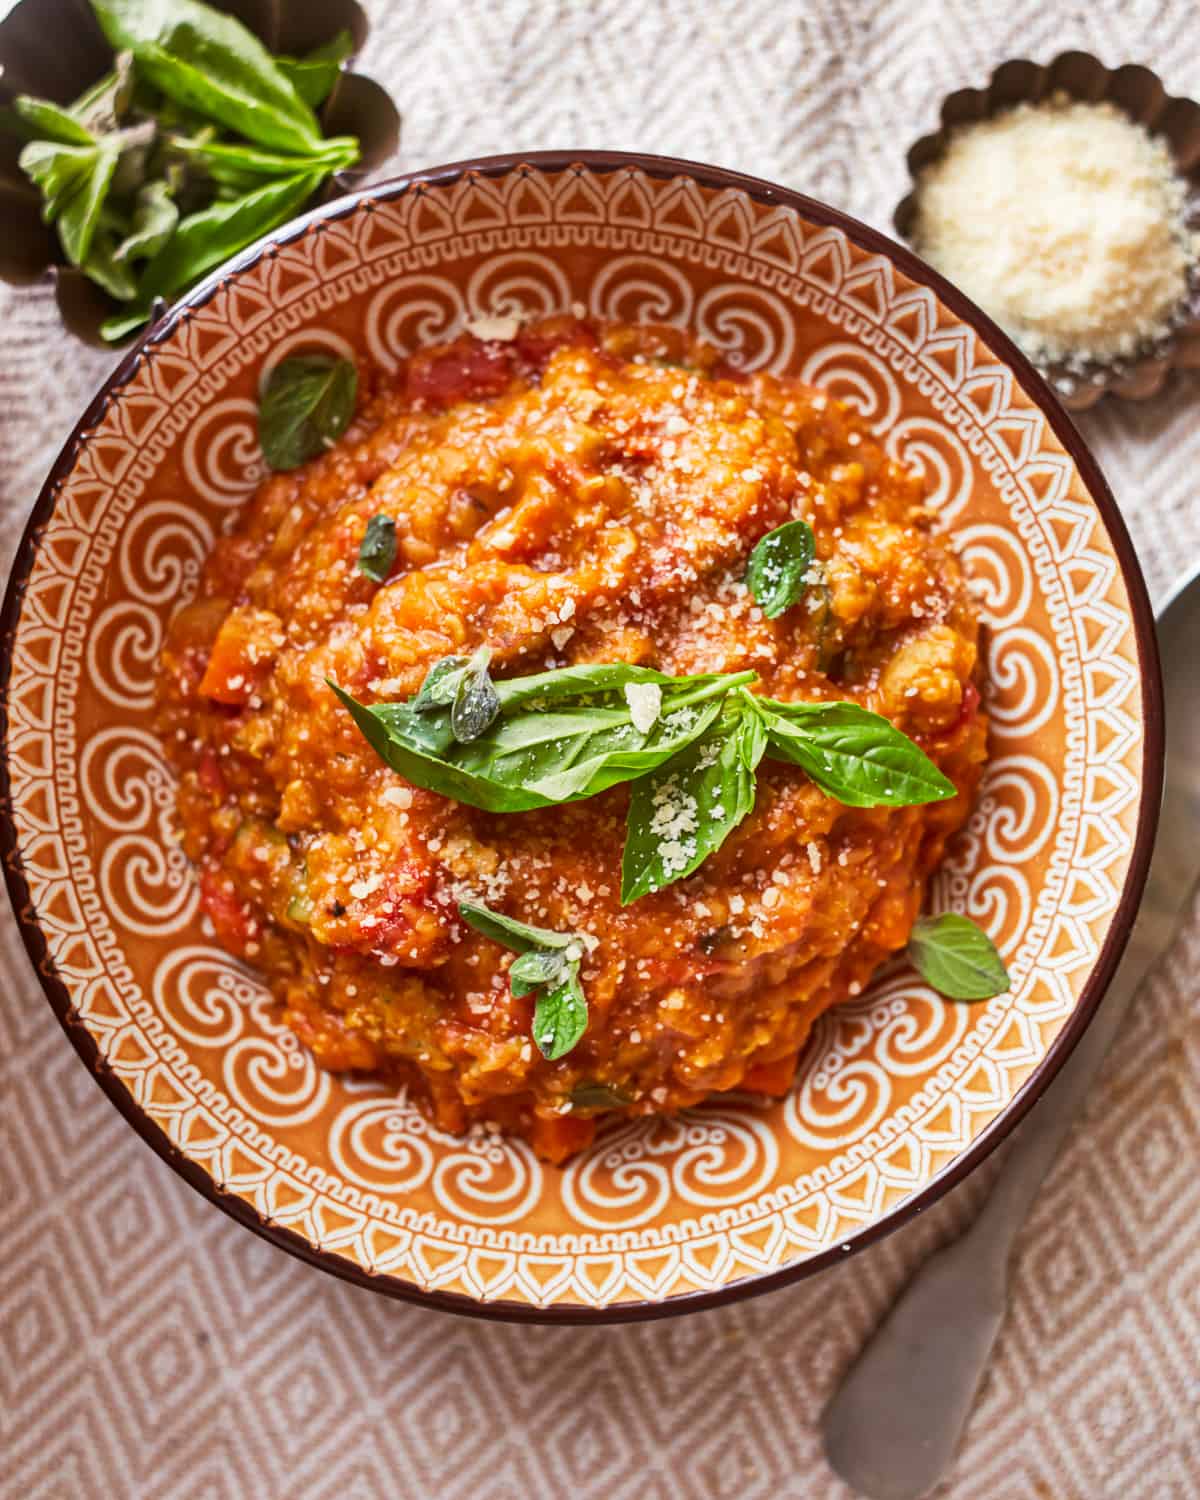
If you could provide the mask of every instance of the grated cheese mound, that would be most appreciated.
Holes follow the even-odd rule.
[[[1167,146],[1111,104],[1075,102],[1060,94],[1037,104],[1023,104],[994,118],[955,130],[945,155],[919,175],[914,241],[917,251],[987,310],[1033,359],[1074,363],[1130,355],[1168,333],[1187,295],[1189,273],[1200,253],[1200,238],[1184,227],[1185,184],[1175,172]]]
[[[661,688],[657,683],[629,683],[624,686],[624,693],[634,727],[643,735],[647,734],[660,717],[662,697]]]

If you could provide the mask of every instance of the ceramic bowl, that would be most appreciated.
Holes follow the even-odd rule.
[[[917,140],[906,157],[912,183],[892,218],[897,232],[910,241],[917,214],[917,181],[921,172],[943,153],[955,128],[992,116],[1023,102],[1035,102],[1060,92],[1083,102],[1109,102],[1165,143],[1177,172],[1187,185],[1185,217],[1188,230],[1200,232],[1200,103],[1169,95],[1160,78],[1145,66],[1129,64],[1110,70],[1095,55],[1069,50],[1045,65],[1018,58],[1001,63],[982,89],[964,88],[949,95],[942,105],[938,130]],[[1153,345],[1128,358],[1080,363],[1053,362],[1041,370],[1063,403],[1072,411],[1088,410],[1107,394],[1140,401],[1158,394],[1173,368],[1200,368],[1200,270],[1192,275],[1184,303],[1177,309],[1171,331]]]
[[[104,386],[56,462],[21,544],[4,610],[5,869],[27,948],[70,1039],[130,1123],[187,1179],[242,1223],[327,1270],[392,1295],[493,1316],[561,1321],[656,1316],[767,1289],[844,1258],[932,1201],[1004,1137],[1048,1082],[1088,1021],[1121,952],[1145,874],[1161,780],[1161,709],[1150,611],[1126,532],[1100,473],[1042,380],[984,316],[901,247],[830,208],[766,183],[689,163],[631,155],[549,155],[481,160],[399,179],[313,211],[212,276],[153,328]],[[919,467],[976,580],[987,619],[992,760],[977,808],[933,884],[932,903],[970,912],[1000,944],[1014,980],[1011,994],[972,1007],[943,1002],[897,962],[863,995],[824,1016],[786,1100],[727,1097],[681,1117],[619,1124],[564,1169],[540,1164],[521,1141],[461,1139],[435,1130],[402,1093],[316,1070],[255,977],[216,946],[172,830],[173,786],[151,727],[152,681],[166,621],[193,593],[202,557],[264,473],[255,438],[255,395],[268,368],[296,350],[355,351],[391,372],[409,351],[490,313],[551,314],[577,304],[599,317],[674,323],[704,335],[736,365],[800,374],[856,407],[897,458]]]

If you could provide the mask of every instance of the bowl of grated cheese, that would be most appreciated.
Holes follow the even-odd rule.
[[[1200,366],[1200,104],[1169,96],[1155,73],[1136,65],[1110,70],[1089,54],[1068,51],[1047,65],[1016,59],[1000,66],[983,89],[962,89],[945,99],[939,130],[918,140],[907,157],[914,184],[895,212],[894,226],[919,254],[993,316],[1047,378],[1070,410],[1086,410],[1108,393],[1143,400],[1159,391],[1173,366]]]

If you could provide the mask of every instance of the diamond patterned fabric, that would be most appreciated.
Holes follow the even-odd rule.
[[[570,1494],[577,1500],[846,1500],[821,1457],[816,1420],[839,1375],[912,1267],[968,1217],[997,1162],[898,1234],[824,1275],[772,1296],[666,1323],[580,1330],[488,1326],[386,1302],[293,1261],[213,1210],[143,1146],[89,1080],[53,1019],[4,912],[0,1063],[0,1495],[58,1500],[115,1495],[174,1500],[512,1499]],[[367,0],[373,27],[360,67],[390,87],[406,116],[397,170],[490,152],[582,145],[669,153],[742,169],[818,195],[886,230],[905,183],[904,150],[933,124],[941,98],[1013,55],[1047,58],[1068,45],[1155,66],[1173,92],[1195,91],[1196,15],[1188,0],[1095,0],[1085,9],[1014,0],[1002,8],[951,0],[647,1]],[[1200,905],[1145,992],[1020,1241],[1009,1319],[960,1456],[938,1500],[1183,1500],[1199,1494],[1200,1224]],[[0,289],[0,545],[6,565],[58,444],[113,361],[64,338],[48,288]],[[1200,507],[1191,486],[1200,461],[1200,375],[1185,374],[1145,407],[1107,401],[1080,421],[1123,507],[1156,598],[1200,553]]]

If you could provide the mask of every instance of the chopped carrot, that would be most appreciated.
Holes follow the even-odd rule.
[[[268,612],[235,607],[226,617],[213,644],[204,675],[199,685],[200,694],[222,704],[237,707],[244,706],[254,694],[269,670],[271,662],[281,641],[278,618]]]

